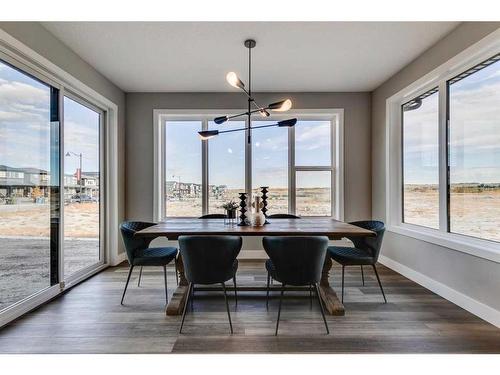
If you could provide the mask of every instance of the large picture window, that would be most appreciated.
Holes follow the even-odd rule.
[[[469,70],[449,81],[449,184],[449,223],[451,232],[500,242],[500,92],[500,55]]]
[[[197,132],[203,129],[238,129],[246,127],[246,121],[230,121],[221,125],[214,124],[212,115],[200,114],[158,113],[158,134],[163,134],[159,152],[159,174],[163,175],[163,184],[160,188],[161,197],[157,200],[164,205],[159,210],[158,221],[165,217],[198,217],[205,214],[224,213],[222,205],[232,199],[239,203],[239,193],[245,192],[253,196],[260,195],[261,186],[269,187],[268,214],[289,213],[304,216],[330,216],[341,218],[339,207],[336,202],[340,188],[340,161],[338,157],[340,144],[337,136],[341,121],[340,111],[332,113],[297,116],[299,120],[294,128],[269,128],[252,130],[251,145],[247,145],[246,131],[228,133],[202,142]],[[273,121],[253,120],[251,126],[260,126],[273,123]]]
[[[500,54],[492,54],[462,67],[447,71],[444,66],[441,73],[433,73],[434,78],[415,90],[419,94],[405,95],[404,90],[389,100],[391,135],[390,150],[398,150],[399,158],[390,158],[389,213],[396,230],[411,230],[404,233],[420,233],[465,244],[470,248],[496,246],[491,241],[500,242],[500,233],[498,226],[500,207]]]

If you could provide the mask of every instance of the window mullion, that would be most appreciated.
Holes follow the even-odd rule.
[[[209,140],[201,140],[202,154],[202,211],[202,215],[208,214],[208,172],[209,174],[208,167],[208,149],[209,145],[208,144]],[[204,131],[208,130],[208,121],[205,117],[202,121],[202,130]]]
[[[447,85],[446,81],[441,81],[439,84],[439,104],[438,108],[439,114],[439,131],[438,135],[439,153],[439,160],[438,164],[439,168],[439,230],[443,232],[448,232],[448,207],[449,201],[448,196],[448,161],[447,132],[448,114]]]
[[[295,127],[290,127],[288,135],[288,177],[289,181],[288,186],[288,197],[289,201],[288,203],[288,207],[289,214],[296,215],[296,181],[295,158]]]

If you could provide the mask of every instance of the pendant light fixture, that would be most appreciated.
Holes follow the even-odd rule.
[[[270,117],[270,111],[277,112],[286,112],[292,108],[292,101],[289,99],[285,99],[278,102],[272,103],[264,107],[259,106],[252,96],[251,83],[251,50],[257,45],[254,39],[249,39],[244,42],[244,46],[248,49],[248,90],[245,86],[244,82],[239,78],[235,72],[229,72],[226,76],[226,80],[230,85],[243,91],[247,96],[247,103],[248,107],[246,112],[234,115],[228,115],[216,117],[213,121],[219,125],[224,123],[231,119],[243,116],[247,116],[247,125],[243,128],[228,130],[209,130],[197,132],[203,140],[211,138],[220,134],[238,131],[247,131],[247,143],[251,144],[251,130],[276,126],[281,127],[292,127],[298,122],[296,118],[280,121],[273,124],[260,126],[251,127],[251,115],[258,113],[263,117]]]

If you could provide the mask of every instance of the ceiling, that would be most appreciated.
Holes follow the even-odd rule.
[[[235,71],[245,83],[247,79],[247,51],[242,42],[250,37],[257,41],[257,46],[252,51],[253,91],[371,91],[414,59],[457,26],[458,22],[44,22],[43,26],[80,56],[123,90],[127,92],[217,92],[235,90],[225,82],[226,72]]]

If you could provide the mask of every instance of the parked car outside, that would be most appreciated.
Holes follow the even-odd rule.
[[[97,202],[97,199],[88,195],[84,194],[76,194],[72,196],[70,200],[71,203],[86,203]]]

